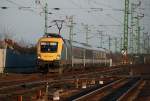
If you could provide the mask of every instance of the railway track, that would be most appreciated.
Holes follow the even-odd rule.
[[[77,94],[73,96],[72,96],[66,100],[64,101],[71,101],[69,100],[76,101],[128,101],[130,100],[126,98],[128,98],[132,95],[131,92],[134,88],[135,88],[141,83],[141,79],[137,78],[123,78],[125,79],[121,79],[107,84],[102,86],[99,86],[94,89],[86,91],[86,90]]]
[[[116,88],[116,89],[106,96],[101,99],[101,101],[120,101],[125,100],[126,101],[125,96],[128,96],[126,95],[130,93],[128,91],[134,87],[138,82],[140,82],[141,79],[139,78],[131,78],[127,81],[129,82],[127,82],[121,86]]]
[[[31,74],[27,75],[27,74],[24,75],[20,74],[18,75],[14,74],[15,75],[11,74],[12,75],[11,77],[7,76],[5,76],[2,78],[0,78],[1,79],[0,84],[1,88],[0,89],[0,100],[3,100],[3,98],[12,98],[12,96],[25,95],[30,92],[34,92],[34,93],[39,91],[40,90],[45,90],[45,88],[47,85],[48,82],[48,86],[52,88],[50,89],[56,89],[50,93],[53,94],[56,90],[57,88],[61,89],[61,87],[64,88],[64,85],[75,85],[74,81],[75,82],[77,80],[85,81],[90,80],[98,80],[104,78],[114,78],[107,75],[117,71],[120,71],[120,68],[109,68],[108,70],[106,69],[99,69],[99,71],[76,71],[67,73],[60,75],[55,74],[55,73],[45,75],[34,73],[36,74]],[[70,89],[74,89],[75,86],[71,87],[73,88],[68,88]],[[68,89],[67,90],[68,92]]]
[[[103,68],[92,71],[91,70],[83,71],[73,71],[65,72],[64,74],[60,75],[59,75],[56,73],[49,73],[45,75],[39,73],[27,74],[8,74],[0,77],[0,84],[1,88],[3,86],[9,85],[7,86],[12,85],[14,85],[15,84],[27,82],[34,81],[42,80],[51,79],[49,78],[54,79],[69,78],[76,78],[85,77],[90,76],[88,77],[95,76],[108,75],[109,73],[109,76],[111,72],[121,71],[120,70],[122,69],[120,68],[116,68],[112,67],[114,68]]]
[[[134,98],[134,101],[149,101],[150,99],[150,80],[148,79],[147,79],[143,81],[141,85],[141,86],[136,89],[136,94]]]
[[[56,90],[57,89],[65,89],[64,87],[66,86],[63,86],[67,84],[68,86],[69,84],[72,85],[76,85],[74,84],[73,84],[75,80],[76,79],[71,78],[73,79],[65,79],[59,80],[55,80],[51,81],[53,80],[47,81],[49,80],[44,80],[36,82],[24,83],[16,85],[8,86],[7,86],[0,88],[0,100],[2,100],[4,98],[12,98],[12,96],[24,95],[28,93],[35,92],[39,91],[37,90],[45,89],[47,85],[48,86],[49,86],[50,89],[51,87],[52,92],[50,91],[52,95]],[[80,78],[80,80],[88,80],[91,78]],[[76,86],[71,86],[69,87],[74,88]],[[93,79],[92,77],[91,79]],[[69,89],[71,88],[67,88]],[[107,78],[108,80],[108,77]],[[55,90],[52,90],[53,89]]]

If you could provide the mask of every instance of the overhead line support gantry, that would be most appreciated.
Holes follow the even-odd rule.
[[[124,38],[123,45],[123,49],[124,53],[123,51],[124,56],[123,59],[123,63],[127,63],[127,59],[128,47],[128,28],[129,24],[128,26],[129,20],[129,0],[125,0],[125,6],[124,19]]]

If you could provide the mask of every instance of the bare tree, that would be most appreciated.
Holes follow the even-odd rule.
[[[1,33],[2,40],[3,39],[13,39],[15,35],[11,29],[7,27],[4,27]]]

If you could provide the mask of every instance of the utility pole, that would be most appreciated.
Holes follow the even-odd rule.
[[[73,52],[72,47],[73,35],[73,26],[74,28],[73,24],[74,26],[73,20],[73,16],[70,16],[69,19],[70,25],[68,25],[69,29],[70,29],[69,32],[69,37],[71,48],[71,60],[72,68],[74,64],[73,61]]]
[[[129,19],[128,21],[129,15],[129,0],[125,0],[125,6],[124,19],[124,38],[123,49],[122,53],[124,54],[123,57],[123,62],[125,65],[128,61],[128,56],[127,58],[128,50],[128,28],[129,24],[128,26]]]
[[[88,39],[89,41],[89,34],[90,28],[89,30],[89,25],[87,25],[89,24],[85,25],[86,35],[86,44],[89,44]]]
[[[120,41],[120,53],[122,51],[123,47],[123,38],[121,36]]]
[[[43,12],[40,13],[44,13],[44,35],[47,36],[48,30],[48,5],[47,0],[44,0],[44,4],[43,2],[44,5],[42,7]],[[39,0],[35,0],[35,2],[36,4],[41,6],[41,1]]]
[[[109,42],[108,45],[109,43],[109,52],[111,49],[111,39],[109,34],[109,40],[108,38]]]
[[[139,19],[138,14],[135,18],[134,16],[135,22],[135,27],[133,27],[133,30],[135,30],[134,39],[135,44],[134,42],[135,51],[135,54],[139,54],[140,52],[140,32]]]
[[[136,48],[136,54],[140,54],[141,50],[140,52],[141,41],[140,39],[141,39],[140,35],[141,37],[141,30],[142,30],[140,26],[140,20],[143,16],[144,18],[144,15],[140,16],[137,14],[137,17],[135,17],[136,21],[136,25],[135,30],[136,31],[135,40],[136,46],[135,44]]]
[[[139,54],[140,52],[140,46],[141,48],[140,39],[140,35],[141,31],[140,22],[139,22],[142,17],[144,17],[144,14],[140,16],[138,13],[138,12],[135,11],[141,4],[140,0],[138,4],[136,4],[132,3],[131,6],[131,36],[130,37],[132,41],[131,43],[132,49],[132,53],[135,54]]]
[[[125,8],[124,21],[124,45],[123,43],[124,47],[123,46],[124,50],[125,51],[127,52],[128,50],[128,28],[129,24],[128,26],[129,19],[128,21],[129,15],[129,0],[125,0]]]
[[[139,53],[140,43],[140,31],[141,29],[139,23],[140,17],[137,12],[135,11],[141,4],[141,2],[140,2],[137,4],[132,3],[131,6],[131,27],[130,40],[130,42],[131,40],[130,45],[132,48],[131,52],[137,54]],[[135,14],[136,12],[137,14]]]
[[[45,5],[44,9],[45,17],[45,31],[44,29],[45,35],[46,35],[48,31],[48,5],[46,1],[46,0],[45,1]]]
[[[70,25],[68,26],[70,30],[69,31],[69,39],[71,43],[73,40],[73,29],[74,25],[73,20],[73,16],[70,16],[69,19]]]
[[[137,53],[140,54],[140,30],[141,28],[139,24],[139,18],[137,18]]]
[[[146,41],[144,37],[143,38],[143,49],[142,47],[143,51],[142,49],[143,53],[143,54],[147,53],[145,52],[146,46],[145,47]]]
[[[146,54],[149,54],[149,49],[150,51],[149,47],[150,48],[149,44],[150,40],[150,36],[148,35],[148,31],[147,33],[142,33],[145,35],[143,36],[144,46],[145,48],[144,49]]]
[[[148,54],[150,54],[150,36],[148,36]]]
[[[149,32],[143,34],[145,34],[145,40],[146,38],[145,42],[146,40],[145,44],[148,46],[145,46],[146,50],[146,53],[149,54],[150,54],[150,35],[147,33]]]
[[[132,2],[131,7],[131,26],[130,39],[130,47],[131,51],[130,51],[133,56],[134,52],[134,4]]]
[[[98,29],[98,32],[100,40],[100,46],[102,49],[103,45],[102,47],[103,43],[103,31],[99,31]]]
[[[91,30],[90,29],[90,25],[82,23],[83,28],[84,26],[86,36],[85,37],[87,46],[89,43],[89,39],[92,37],[89,37],[89,33]]]
[[[115,42],[115,53],[117,53],[117,37],[114,38]]]
[[[146,54],[147,52],[147,46],[145,45],[149,45],[147,43],[148,39],[147,34],[149,33],[143,33],[143,46],[142,50],[143,48],[143,53]]]
[[[85,26],[86,32],[86,42],[88,45],[88,31],[89,33],[88,29],[89,31],[89,26],[87,25]]]

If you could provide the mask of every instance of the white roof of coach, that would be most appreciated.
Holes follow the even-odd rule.
[[[87,43],[80,43],[76,41],[72,41],[72,45],[76,47],[85,48],[86,49],[98,51],[102,51],[105,52],[105,49],[101,48],[93,47],[90,45],[85,44]],[[65,38],[65,42],[70,43],[70,41],[66,39]]]

